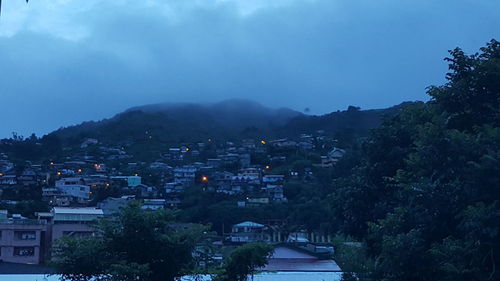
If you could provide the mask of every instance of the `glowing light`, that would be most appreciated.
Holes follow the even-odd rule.
[[[3,177],[4,174],[2,173],[0,173],[0,177]]]
[[[50,165],[54,165],[54,162],[50,162]]]
[[[186,147],[185,151],[189,151],[191,149],[188,147]]]
[[[261,144],[264,145],[267,143],[265,140],[261,140]]]
[[[57,172],[57,176],[61,176],[62,173],[61,172]]]
[[[266,164],[265,169],[270,169],[270,167],[271,166],[267,165]]]
[[[106,187],[109,187],[111,185],[108,183],[107,182]]]
[[[78,173],[82,173],[83,170],[82,169],[78,169],[77,171]]]
[[[136,173],[133,175],[137,177],[139,175]]]
[[[203,183],[209,182],[208,181],[208,177],[204,176],[203,175],[201,179]]]

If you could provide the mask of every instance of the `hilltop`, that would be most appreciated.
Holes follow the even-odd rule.
[[[369,130],[379,126],[383,117],[397,112],[404,104],[385,109],[369,110],[361,110],[355,107],[349,107],[349,109],[318,116],[308,115],[286,108],[269,108],[255,102],[246,100],[227,100],[222,102],[211,104],[181,103],[164,103],[133,107],[108,119],[86,122],[77,125],[59,129],[49,134],[65,139],[72,139],[78,141],[84,138],[96,138],[103,142],[115,142],[127,139],[136,141],[147,138],[153,138],[168,142],[179,142],[216,137],[220,139],[234,139],[263,136],[268,137],[286,137],[300,133],[307,133],[322,130],[332,135],[340,131],[350,130],[362,135],[366,134]]]

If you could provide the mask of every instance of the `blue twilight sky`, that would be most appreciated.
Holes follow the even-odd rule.
[[[408,100],[426,100],[425,87],[443,83],[447,65],[443,60],[449,49],[459,46],[468,52],[474,52],[492,38],[500,39],[500,0],[207,0],[31,0],[29,4],[22,0],[4,0],[0,20],[0,138],[9,136],[13,130],[27,137],[32,131],[40,135],[63,126],[109,117],[131,106],[162,102],[213,102],[231,98],[251,99],[271,107],[288,107],[301,111],[308,106],[315,115],[356,105],[366,109],[386,107]]]

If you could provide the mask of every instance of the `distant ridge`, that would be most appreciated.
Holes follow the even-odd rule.
[[[380,125],[383,116],[396,113],[404,104],[385,109],[371,110],[361,110],[352,106],[347,110],[319,116],[311,116],[286,108],[275,109],[266,107],[254,101],[238,99],[233,99],[211,104],[185,103],[167,103],[155,104],[133,107],[108,119],[100,121],[92,121],[60,129],[51,133],[64,139],[71,139],[78,141],[83,138],[97,138],[103,142],[117,142],[125,139],[132,140],[141,140],[146,137],[168,142],[194,141],[215,136],[226,139],[264,136],[271,137],[282,137],[295,136],[300,133],[305,133],[323,130],[329,134],[348,129],[364,134]]]

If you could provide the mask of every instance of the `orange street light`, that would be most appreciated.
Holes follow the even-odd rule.
[[[203,183],[209,182],[208,181],[208,177],[204,176],[203,175],[201,179]]]
[[[264,145],[267,143],[265,140],[261,140],[261,144]]]

